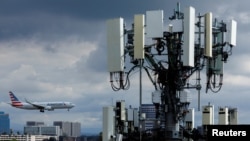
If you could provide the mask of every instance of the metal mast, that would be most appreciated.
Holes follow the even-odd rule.
[[[140,69],[140,80],[141,78],[141,69],[145,70],[156,91],[160,93],[159,97],[160,101],[153,101],[156,110],[155,123],[152,135],[154,140],[170,141],[183,140],[183,138],[194,138],[191,132],[187,132],[183,123],[190,103],[189,96],[185,90],[190,89],[198,90],[198,99],[200,99],[200,92],[201,88],[200,79],[201,81],[200,72],[205,69],[207,80],[206,91],[217,92],[221,89],[223,80],[223,64],[227,62],[228,57],[232,54],[232,49],[236,44],[236,21],[232,20],[228,24],[222,21],[220,22],[216,19],[212,20],[212,13],[208,13],[201,15],[195,16],[195,9],[191,7],[186,8],[182,13],[178,2],[177,7],[174,12],[173,16],[169,17],[169,24],[167,29],[163,28],[163,11],[149,11],[146,15],[146,22],[144,25],[144,15],[136,15],[132,25],[132,29],[128,30],[124,25],[122,18],[109,21],[108,38],[108,51],[110,80],[113,90],[125,90],[129,88],[130,84],[129,77],[131,72],[138,68]],[[125,66],[126,54],[130,57],[131,68],[126,71]],[[145,46],[144,36],[145,34],[152,39],[154,43]],[[195,77],[195,82],[188,81],[192,76]],[[140,107],[142,92],[140,82]],[[113,28],[118,27],[117,31]],[[200,109],[200,101],[198,103]],[[154,34],[158,31],[159,34]],[[228,38],[225,38],[226,33]],[[114,54],[117,55],[114,59]],[[150,70],[154,73],[149,73]],[[145,26],[147,30],[144,31]]]

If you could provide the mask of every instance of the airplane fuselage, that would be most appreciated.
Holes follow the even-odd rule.
[[[74,107],[75,105],[73,103],[69,102],[60,102],[62,101],[54,102],[31,102],[27,100],[25,101],[27,102],[19,101],[18,99],[10,90],[9,95],[10,95],[11,103],[10,103],[13,107],[22,109],[33,110],[41,110],[39,111],[44,112],[44,110],[48,110],[51,111],[55,109],[68,109],[68,110]]]
[[[47,110],[62,109],[70,109],[74,107],[74,106],[75,105],[70,102],[33,102],[33,104],[38,105],[44,106],[44,109]],[[14,107],[22,109],[34,110],[37,109],[43,109],[36,106],[30,104],[26,102],[21,102],[23,103],[18,105],[12,104],[13,108]]]

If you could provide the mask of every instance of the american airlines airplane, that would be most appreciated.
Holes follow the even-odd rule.
[[[55,109],[68,109],[68,111],[76,105],[70,102],[31,102],[25,99],[27,101],[25,102],[19,101],[19,100],[10,90],[9,94],[11,101],[10,105],[16,108],[24,109],[29,110],[40,110],[40,112],[44,112],[44,110],[53,111]]]

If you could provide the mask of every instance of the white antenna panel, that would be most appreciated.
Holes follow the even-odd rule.
[[[195,113],[194,108],[190,108],[192,109],[188,109],[188,113],[186,115],[185,121],[189,121],[194,122],[194,119],[195,115],[194,117]]]
[[[124,70],[124,22],[123,18],[119,18],[115,19],[111,19],[107,21],[107,46],[108,70],[110,72],[119,72]]]
[[[226,106],[225,108],[219,107],[218,116],[218,124],[221,125],[228,125],[228,120],[229,122],[228,116],[229,118],[228,109]]]
[[[157,103],[161,103],[161,91],[157,90],[153,92],[152,95],[152,103],[155,103],[153,104]]]
[[[120,104],[121,104],[120,108],[122,108],[120,110],[121,114],[119,115],[121,115],[120,119],[123,121],[127,120],[126,119],[126,112],[125,101],[121,101]]]
[[[143,14],[139,14],[134,16],[134,59],[144,59],[144,52],[145,36],[145,30],[144,26],[145,24],[144,19],[145,19]]]
[[[205,14],[205,54],[204,52],[205,56],[210,57],[212,57],[212,38],[213,40],[212,31],[212,14],[210,11],[209,13]]]
[[[191,101],[191,97],[190,93],[189,93],[185,90],[181,91],[180,92],[180,102],[183,103],[190,103]]]
[[[227,30],[228,34],[228,39],[227,39],[230,45],[232,46],[236,46],[236,41],[237,27],[237,22],[233,20],[231,20],[228,27],[228,32]]]
[[[103,115],[102,124],[103,128],[102,126],[102,132],[103,130],[102,136],[103,140],[110,141],[108,140],[112,140],[112,136],[116,135],[115,134],[114,126],[115,127],[114,123],[115,123],[114,119],[115,115],[114,111],[114,107],[110,106],[106,106],[108,107],[103,107],[102,114]]]
[[[212,105],[206,105],[208,106],[203,106],[202,109],[202,125],[213,125],[214,123],[214,106]]]
[[[187,126],[192,129],[193,129],[195,124],[194,121],[195,123],[195,112],[193,107],[192,109],[188,109],[188,111],[185,118],[186,126],[189,122],[191,125]]]
[[[189,7],[185,9],[184,14],[184,36],[183,53],[183,65],[186,66],[194,67],[194,49],[195,31],[195,9],[193,7]]]
[[[158,10],[154,11],[146,11],[146,37],[149,38],[163,38],[163,10]]]
[[[183,32],[183,20],[178,19],[176,20],[172,20],[169,25],[173,27],[172,28],[171,31],[170,30],[169,28],[169,32],[177,32]]]

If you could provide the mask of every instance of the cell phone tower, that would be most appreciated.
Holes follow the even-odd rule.
[[[188,89],[193,89],[198,91],[198,107],[200,107],[200,92],[202,88],[201,81],[201,71],[205,70],[206,80],[205,92],[210,91],[216,93],[220,91],[223,83],[223,73],[224,65],[232,53],[232,49],[236,46],[236,40],[237,22],[233,20],[226,22],[213,19],[213,15],[211,12],[203,14],[196,14],[195,8],[191,7],[186,7],[182,13],[178,2],[177,7],[174,11],[173,16],[169,17],[167,23],[169,24],[165,24],[163,10],[146,11],[146,14],[138,14],[134,15],[134,21],[128,30],[122,17],[107,20],[107,30],[108,70],[110,73],[110,80],[111,86],[114,91],[130,89],[130,76],[131,72],[138,68],[140,73],[140,107],[142,96],[142,83],[141,76],[144,69],[155,89],[152,102],[156,108],[155,126],[153,130],[153,140],[173,141],[178,140],[183,140],[184,137],[192,138],[192,133],[184,134],[185,130],[180,124],[185,118],[190,102],[188,93],[185,91]],[[145,39],[150,39],[153,44],[145,45]],[[126,66],[126,57],[129,57],[129,65]],[[145,137],[140,133],[140,140]],[[196,81],[190,81],[191,78]],[[151,71],[154,73],[149,73]]]

